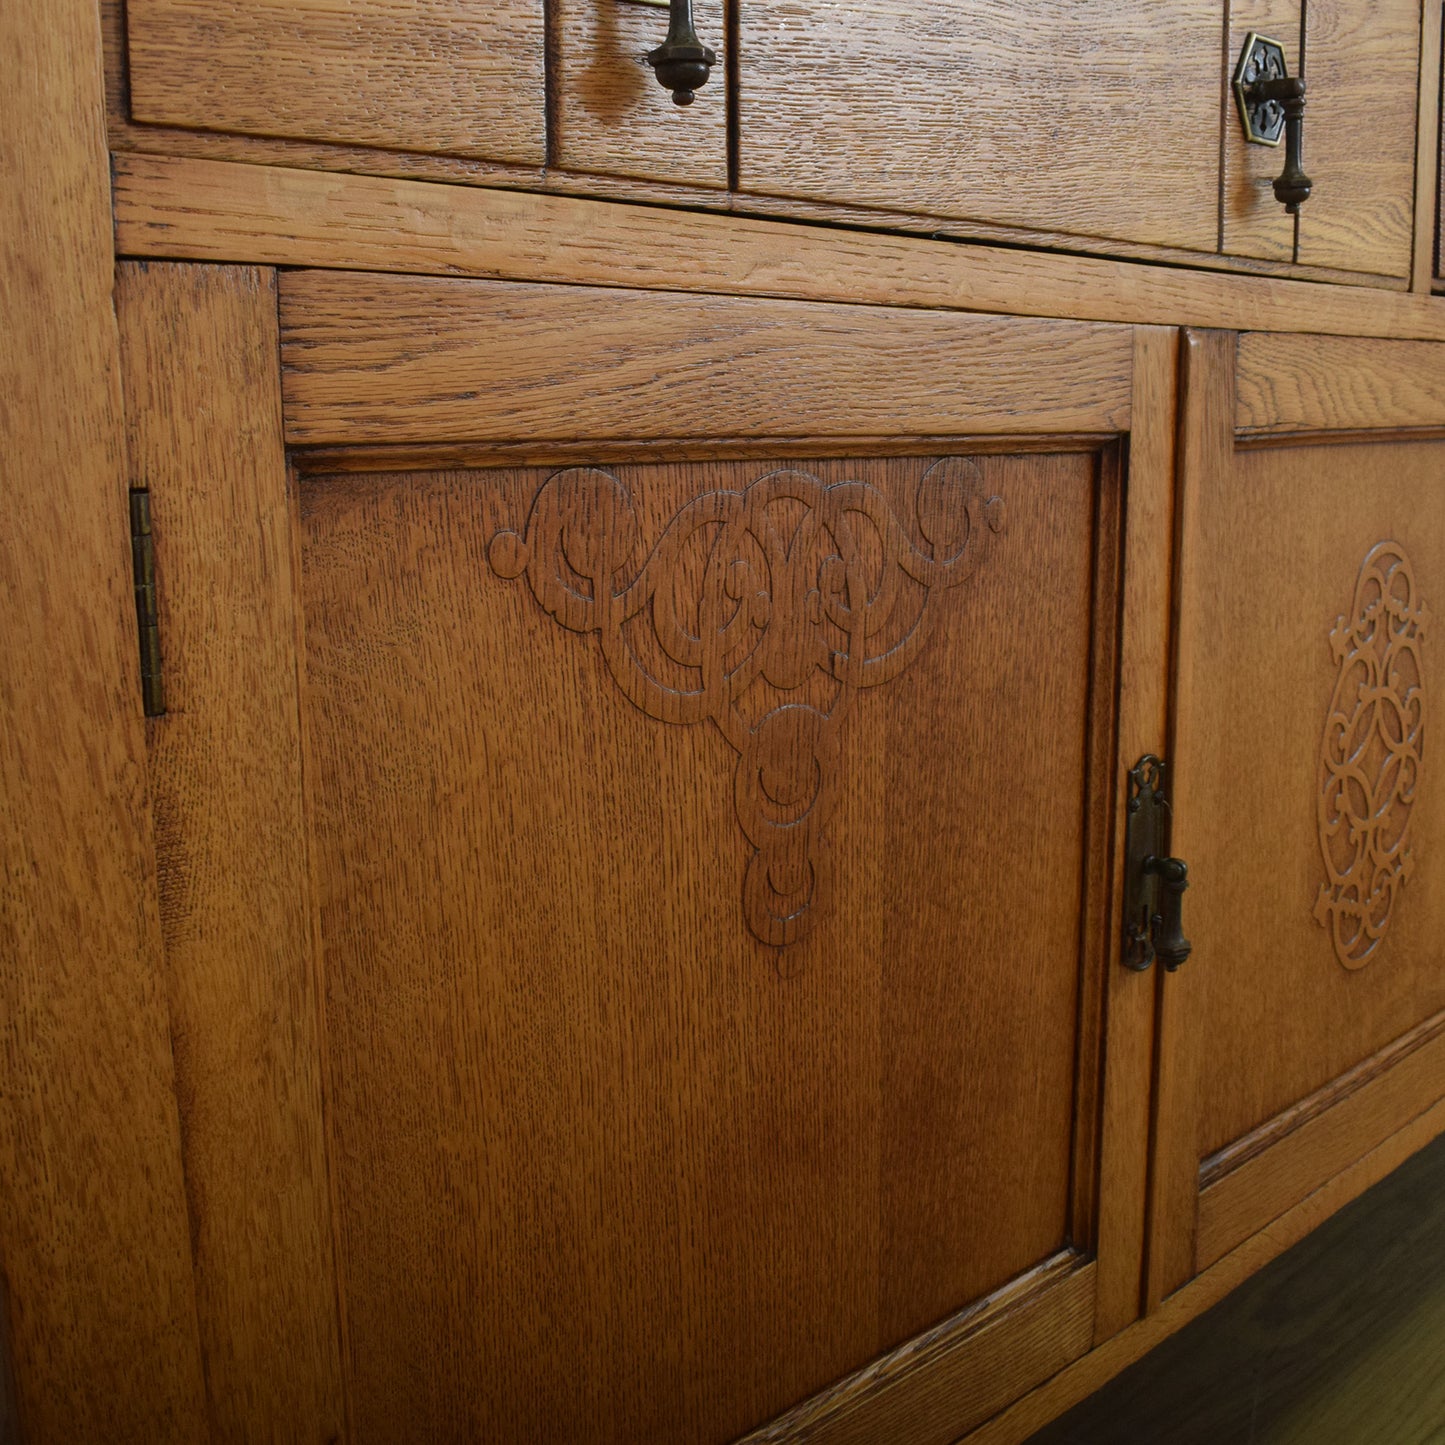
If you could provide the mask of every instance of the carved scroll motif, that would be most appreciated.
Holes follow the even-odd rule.
[[[1387,933],[1399,893],[1415,866],[1408,845],[1410,819],[1421,781],[1425,704],[1420,645],[1428,619],[1426,606],[1420,601],[1411,564],[1398,544],[1386,541],[1374,546],[1362,563],[1350,616],[1338,619],[1329,639],[1339,673],[1324,732],[1319,768],[1318,831],[1326,875],[1314,908],[1314,917],[1330,931],[1337,959],[1348,969],[1359,968],[1370,959]]]
[[[917,546],[879,489],[855,480],[828,485],[801,471],[781,470],[762,477],[743,490],[702,494],[676,514],[644,559],[638,560],[640,531],[630,493],[614,475],[595,468],[568,469],[547,479],[534,499],[524,533],[504,529],[490,540],[489,564],[504,579],[525,576],[538,603],[563,626],[577,633],[596,633],[609,670],[624,694],[643,711],[670,724],[712,721],[739,755],[734,786],[737,815],[753,851],[744,882],[744,916],[757,938],[780,948],[805,935],[829,891],[829,862],[824,832],[832,801],[839,726],[858,690],[892,680],[920,653],[941,594],[970,576],[1004,525],[1003,501],[984,497],[979,469],[964,458],[946,458],[927,469],[918,486],[914,512],[925,547]]]

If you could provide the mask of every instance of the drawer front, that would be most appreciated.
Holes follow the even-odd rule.
[[[1220,8],[1216,0],[1178,0],[1151,8],[1147,26],[1136,10],[1103,0],[1024,6],[989,1],[890,0],[874,5],[833,6],[817,0],[741,0],[739,36],[739,159],[741,188],[752,192],[899,209],[1072,234],[1214,251],[1218,240]]]
[[[507,0],[479,5],[462,0],[352,0],[344,6],[311,0],[132,0],[126,8],[132,114],[135,120],[180,127],[363,145],[537,165],[545,160],[544,19],[542,0]]]
[[[721,188],[727,187],[727,89],[724,81],[725,31],[722,0],[695,0],[694,15],[698,36],[720,59],[690,105],[676,106],[644,57],[664,40],[668,30],[668,9],[635,0],[556,0],[552,12],[557,40],[552,107],[555,164],[570,171]]]
[[[1223,242],[1225,253],[1401,278],[1408,277],[1411,265],[1422,8],[1417,0],[1384,0],[1365,6],[1341,0],[1251,0],[1231,7],[1229,59],[1231,73],[1251,30],[1280,41],[1290,74],[1303,74],[1308,86],[1304,131],[1304,162],[1315,189],[1295,220],[1273,196],[1272,182],[1284,165],[1283,149],[1247,143],[1233,103],[1225,120]]]

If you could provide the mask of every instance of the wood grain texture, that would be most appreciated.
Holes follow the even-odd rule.
[[[555,39],[552,119],[554,164],[576,172],[595,172],[723,189],[728,187],[726,50],[723,0],[696,0],[693,11],[699,37],[719,56],[711,76],[688,107],[675,106],[644,56],[664,39],[668,26],[668,10],[621,0],[555,0],[549,13]]]
[[[541,165],[545,159],[544,32],[542,0],[471,6],[456,0],[351,0],[343,7],[309,0],[130,0],[125,9],[131,113],[139,122],[426,151]]]
[[[1379,431],[1391,428],[1429,427],[1445,425],[1445,348],[1414,343],[1386,343],[1360,338],[1326,337],[1291,337],[1254,333],[1239,338],[1236,425],[1240,430],[1265,433],[1322,430]]]
[[[1214,585],[1215,560],[1189,541],[1197,535],[1207,497],[1229,473],[1232,445],[1235,337],[1225,332],[1188,331],[1181,342],[1180,414],[1175,511],[1172,677],[1169,761],[1173,811],[1171,846],[1190,863],[1192,880],[1186,915],[1191,935],[1199,875],[1191,829],[1219,815],[1213,796],[1201,782],[1196,757],[1211,746],[1210,734],[1199,727],[1199,697],[1205,686],[1197,660],[1204,643],[1203,600]],[[1153,1159],[1149,1198],[1146,1303],[1151,1310],[1194,1275],[1199,1152],[1197,1109],[1202,1067],[1198,1022],[1207,999],[1208,969],[1187,966],[1160,980],[1153,1110]]]
[[[810,1445],[871,1445],[880,1440],[907,1440],[912,1445],[946,1445],[1016,1398],[1024,1381],[1050,1375],[1079,1357],[1089,1346],[1093,1308],[1095,1267],[1067,1254],[1049,1262],[960,1321],[959,1331],[933,1331],[740,1441],[737,1445],[776,1445],[806,1441]]]
[[[65,1445],[84,1440],[189,1445],[207,1434],[148,813],[115,328],[97,16],[89,3],[21,0],[0,8],[0,122],[6,135],[0,238],[0,427],[6,439],[7,523],[0,538],[7,635],[0,659],[0,1126],[0,1299],[12,1430],[29,1445]]]
[[[1306,169],[1316,180],[1315,192],[1299,213],[1298,262],[1406,278],[1411,275],[1416,171],[1416,114],[1420,90],[1421,0],[1377,0],[1364,7],[1350,0],[1306,0],[1304,70],[1308,86],[1305,150]]]
[[[1441,1229],[1445,1184],[1445,1148],[1438,1141],[1356,1200],[1224,1301],[1032,1440],[1029,1445],[1125,1445],[1166,1440],[1172,1445],[1249,1441],[1251,1445],[1315,1445],[1319,1442],[1389,1441],[1393,1445],[1430,1445],[1439,1440],[1445,1415],[1445,1233]]]
[[[1156,1310],[1064,1370],[967,1437],[959,1445],[1017,1445],[1093,1392],[1221,1299],[1445,1131],[1444,1101],[1427,1111],[1164,1301]]]
[[[1207,1161],[1201,1171],[1197,1265],[1203,1269],[1367,1152],[1381,1138],[1397,1131],[1445,1095],[1445,1017],[1437,1016],[1325,1086],[1318,1094],[1287,1111],[1279,1124],[1271,1120],[1239,1144]]]
[[[283,275],[281,289],[287,440],[297,444],[533,438],[858,435],[894,430],[931,432],[1116,431],[1128,427],[1130,335],[1127,329],[1076,323],[644,292],[310,272]]]
[[[1442,99],[1442,7],[1431,0],[1423,0],[1421,30],[1419,103],[1417,113],[1417,144],[1411,290],[1429,295],[1437,268],[1437,240],[1439,220],[1441,133],[1445,115]]]
[[[1171,587],[1178,334],[1163,328],[1138,328],[1135,333],[1133,428],[1130,439],[1123,565],[1124,593],[1121,622],[1118,737],[1112,776],[1116,781],[1115,816],[1123,808],[1126,772],[1144,753],[1165,754]],[[1114,837],[1114,867],[1107,961],[1106,1085],[1101,1136],[1101,1180],[1098,1227],[1099,1284],[1094,1343],[1103,1341],[1138,1318],[1142,1303],[1157,973],[1141,974],[1120,967],[1124,833],[1121,827]]]
[[[1079,938],[1098,460],[1092,451],[972,459],[1010,519],[985,568],[947,595],[928,647],[888,685],[863,692],[838,736],[837,793],[826,828],[836,887],[810,932],[780,952],[756,940],[738,908],[749,850],[738,826],[734,752],[713,725],[661,723],[624,697],[595,639],[558,627],[525,588],[491,574],[489,542],[529,516],[546,470],[308,479],[303,488],[306,716],[337,1145],[338,1197],[357,1439],[518,1438],[676,1442],[730,1439],[990,1294],[1064,1248],[1070,1222],[1078,1018],[1098,1005],[1081,997]],[[773,471],[766,463],[620,463],[645,553],[687,502]],[[908,517],[933,457],[790,460],[825,483],[867,481]],[[1030,1355],[1041,1373],[1092,1336],[1088,1311],[1067,1327],[1046,1319]],[[1055,821],[1026,858],[994,846],[1007,808]],[[984,1374],[958,1388],[1000,1403]],[[817,667],[801,685],[833,694]],[[589,566],[581,531],[567,554]]]
[[[1303,0],[1229,0],[1223,10],[1227,17],[1225,49],[1222,59],[1222,181],[1220,202],[1221,250],[1228,255],[1256,257],[1288,262],[1295,258],[1296,221],[1273,196],[1272,183],[1284,167],[1284,149],[1247,142],[1232,87],[1233,76],[1249,32],[1255,32],[1280,42],[1290,74],[1301,74]],[[1305,141],[1306,169],[1314,176],[1319,169],[1314,148],[1313,111],[1314,93],[1308,95]]]
[[[742,9],[739,24],[739,187],[745,191],[909,209],[1213,252],[1217,241],[1219,21],[1215,0],[1182,0],[1151,10],[1148,45],[1141,44],[1138,17],[1105,0],[1037,5],[1025,10],[1001,0],[975,0],[963,7],[940,0],[887,0],[861,9],[763,0]]]
[[[213,1441],[290,1440],[325,1445],[342,1434],[341,1370],[322,1117],[317,995],[311,960],[307,854],[302,806],[294,600],[279,387],[275,274],[254,269],[133,264],[120,267],[117,292],[132,475],[149,487],[157,550],[168,713],[148,725],[160,895],[200,1317]]]
[[[1445,307],[1424,297],[1255,277],[1234,277],[1075,256],[1060,258],[1007,249],[623,205],[617,203],[260,166],[126,154],[115,157],[117,246],[123,254],[571,283],[1055,316],[1074,319],[1445,339]]]

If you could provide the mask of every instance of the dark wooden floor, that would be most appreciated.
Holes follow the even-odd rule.
[[[1445,1445],[1445,1143],[1441,1138],[1209,1311],[1029,1442],[1033,1445]]]

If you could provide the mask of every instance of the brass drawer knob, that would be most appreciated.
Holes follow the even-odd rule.
[[[673,102],[681,107],[693,103],[695,90],[705,84],[717,59],[716,53],[700,41],[695,30],[692,12],[692,0],[671,0],[668,35],[662,44],[648,53],[647,58],[655,70],[659,83],[672,92]]]
[[[1303,169],[1302,154],[1306,83],[1301,77],[1290,77],[1281,44],[1252,32],[1248,34],[1234,76],[1233,86],[1247,140],[1251,143],[1277,146],[1283,136],[1286,152],[1284,171],[1273,183],[1274,195],[1290,214],[1298,214],[1300,206],[1312,193],[1313,183]]]

